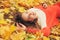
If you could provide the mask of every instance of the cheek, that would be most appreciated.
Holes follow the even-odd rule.
[[[32,20],[33,19],[36,19],[37,17],[37,15],[31,15]]]
[[[28,18],[28,17],[25,13],[22,17],[24,21],[29,21],[27,20]]]
[[[25,16],[24,19],[26,21],[28,21],[28,16]]]
[[[37,14],[35,17],[36,18],[38,18]]]
[[[29,19],[27,20],[32,21],[35,19],[34,16],[31,15]]]

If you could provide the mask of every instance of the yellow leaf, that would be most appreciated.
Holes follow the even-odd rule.
[[[16,26],[14,24],[10,26],[10,32],[12,32],[16,30]]]
[[[23,40],[25,38],[26,34],[23,30],[23,32],[18,33],[20,32],[16,33],[13,33],[13,35],[11,35],[11,39],[14,40]]]
[[[4,20],[0,20],[0,24],[6,24],[8,23]]]
[[[51,40],[49,38],[44,36],[43,39],[44,40]]]
[[[10,13],[9,8],[5,8],[4,11],[5,13],[9,13],[9,11]]]
[[[27,11],[23,8],[25,7],[19,7],[19,12],[24,12]]]
[[[4,13],[0,13],[0,20],[4,20]]]
[[[9,18],[13,18],[14,17],[10,15]]]

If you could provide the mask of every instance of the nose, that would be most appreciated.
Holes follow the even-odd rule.
[[[30,18],[28,18],[32,21],[38,17],[34,15],[30,15]]]
[[[30,15],[36,15],[36,13],[30,13]]]

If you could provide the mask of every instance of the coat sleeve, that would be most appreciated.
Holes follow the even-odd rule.
[[[60,6],[57,11],[57,17],[60,18]]]
[[[57,3],[53,5],[58,6],[56,7],[57,11],[57,17],[60,18],[60,2],[57,2]]]

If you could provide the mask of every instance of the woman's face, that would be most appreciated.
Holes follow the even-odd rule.
[[[29,11],[26,12],[22,14],[22,19],[25,21],[30,21],[33,22],[36,18],[37,20],[37,16],[36,13]]]

